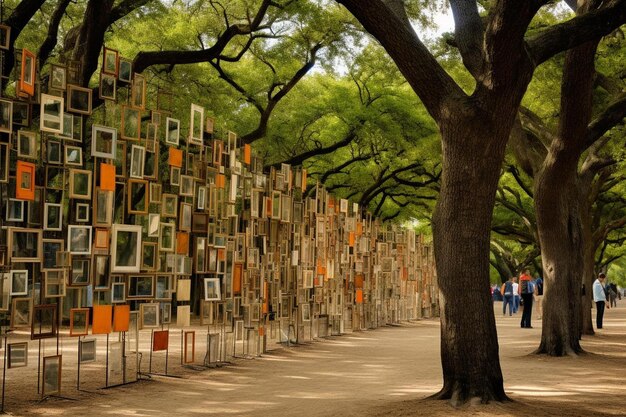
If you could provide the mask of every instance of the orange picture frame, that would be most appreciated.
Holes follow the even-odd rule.
[[[103,191],[115,191],[115,165],[104,163],[100,163],[100,189]]]
[[[113,310],[112,305],[93,305],[93,314],[92,333],[93,335],[100,334],[107,334],[111,333],[112,329],[112,316]]]
[[[126,332],[129,330],[130,318],[130,305],[117,305],[114,307],[113,324],[113,331],[118,332]]]
[[[36,66],[36,57],[34,53],[24,48],[22,51],[22,57],[20,77],[19,88],[21,92],[30,96],[34,96],[35,90]]]
[[[35,164],[18,160],[16,167],[16,198],[21,200],[34,201],[35,199]]]

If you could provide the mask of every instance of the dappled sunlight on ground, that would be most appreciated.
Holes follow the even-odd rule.
[[[606,328],[596,336],[582,338],[582,346],[591,353],[577,357],[554,358],[531,354],[538,346],[541,334],[541,323],[533,318],[533,329],[519,329],[520,316],[504,317],[497,315],[500,305],[495,304],[500,349],[500,360],[505,380],[505,391],[514,401],[453,409],[446,402],[425,399],[440,389],[442,381],[439,353],[439,325],[437,320],[427,320],[321,340],[317,342],[275,350],[253,360],[236,360],[231,366],[201,371],[186,369],[182,379],[159,377],[121,388],[81,394],[77,402],[52,398],[40,404],[30,403],[15,411],[16,415],[138,416],[177,415],[334,417],[371,416],[510,416],[517,417],[626,415],[626,406],[620,401],[607,402],[606,397],[626,399],[626,309],[622,307],[609,311]]]

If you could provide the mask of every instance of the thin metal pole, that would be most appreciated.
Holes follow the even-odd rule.
[[[8,335],[5,330],[4,339],[4,345],[3,362],[3,366],[2,389],[2,402],[0,405],[0,412],[4,413],[5,393],[6,378],[7,358],[7,343]]]
[[[81,341],[79,336],[78,341],[78,357],[77,376],[77,384],[76,389],[79,390],[80,384],[80,376],[81,358],[82,346]]]
[[[37,381],[38,379],[37,388],[37,393],[40,393],[41,372],[41,345],[42,341],[43,340],[39,339],[38,359],[38,374]]]
[[[153,351],[152,347],[154,334],[154,330],[151,330],[150,350],[149,361],[149,372],[147,373],[151,374],[152,372],[152,361]]]
[[[105,387],[108,387],[109,377],[109,335],[107,332],[106,341],[106,364],[105,371],[106,369],[105,382]]]
[[[126,339],[126,332],[122,332],[122,355],[123,375],[123,384],[126,384],[126,366],[127,368],[126,359],[126,347],[125,343]]]

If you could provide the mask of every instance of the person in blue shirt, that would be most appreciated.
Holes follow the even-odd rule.
[[[603,329],[603,319],[605,307],[610,308],[606,303],[606,295],[604,287],[605,273],[600,273],[596,279],[593,284],[593,297],[596,304],[597,315],[596,316],[596,325],[597,329]]]

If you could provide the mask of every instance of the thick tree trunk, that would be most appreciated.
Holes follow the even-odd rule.
[[[561,356],[581,353],[582,349],[579,342],[580,334],[580,308],[581,298],[580,294],[581,274],[583,270],[583,232],[581,222],[577,166],[578,154],[565,155],[563,151],[556,151],[557,155],[550,153],[536,181],[535,204],[544,273],[544,303],[542,337],[537,353],[545,353],[551,356]]]
[[[451,400],[453,405],[461,404],[472,398],[479,398],[482,402],[507,400],[503,385],[495,320],[489,286],[490,227],[498,179],[508,132],[500,139],[495,132],[487,127],[491,124],[477,116],[464,118],[458,116],[452,124],[443,126],[443,169],[441,190],[433,220],[434,245],[440,294],[441,318],[441,352],[444,383],[442,390],[433,398]]]

